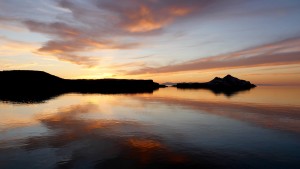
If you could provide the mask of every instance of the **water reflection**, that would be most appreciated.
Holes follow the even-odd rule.
[[[91,104],[84,105],[74,105],[67,107],[60,108],[57,112],[44,115],[37,120],[49,130],[48,135],[42,136],[31,136],[24,139],[16,140],[12,143],[6,143],[14,145],[6,145],[2,142],[0,153],[12,155],[24,155],[29,153],[38,155],[38,151],[50,152],[54,150],[55,157],[51,157],[47,163],[53,162],[53,167],[58,168],[75,168],[86,167],[107,168],[117,168],[121,167],[136,168],[154,168],[158,167],[163,168],[175,167],[180,168],[195,167],[201,164],[201,166],[208,165],[216,165],[211,161],[203,161],[202,159],[192,160],[193,156],[184,152],[176,151],[172,150],[168,145],[164,144],[162,139],[157,135],[147,132],[147,124],[130,121],[110,120],[101,120],[85,119],[82,115],[95,112],[98,106]],[[18,164],[7,164],[1,160],[6,168],[18,168]],[[36,165],[36,161],[31,162]],[[30,165],[28,168],[35,167]],[[41,163],[40,165],[45,165]]]
[[[256,104],[242,104],[221,102],[217,103],[208,102],[202,101],[202,102],[190,100],[183,100],[171,98],[164,98],[164,99],[152,97],[153,98],[147,98],[147,101],[158,101],[164,104],[182,106],[182,108],[193,109],[203,113],[203,112],[216,115],[230,118],[251,123],[251,124],[260,125],[263,127],[274,129],[279,129],[299,133],[300,135],[300,116],[299,107],[295,106],[296,107],[286,106],[281,106],[273,105],[275,106]],[[146,99],[144,98],[137,98],[140,99]]]
[[[272,101],[272,96],[267,96],[265,89],[261,91],[262,95],[251,95],[255,90],[239,94],[231,98],[221,95],[217,96],[205,91],[194,91],[178,90],[174,88],[166,88],[151,94],[127,95],[87,95],[71,94],[58,97],[42,104],[24,104],[18,105],[6,103],[0,103],[0,111],[3,116],[0,120],[1,127],[0,144],[0,168],[123,168],[298,168],[300,155],[300,115],[298,102],[283,102]],[[281,90],[285,92],[282,97],[286,96],[287,90]],[[298,98],[294,94],[291,98]],[[289,93],[298,94],[293,91]]]
[[[113,91],[115,90],[102,91],[103,89],[99,91],[92,91],[86,92],[82,91],[76,92],[59,92],[61,91],[49,92],[45,91],[40,93],[26,93],[28,92],[20,93],[13,93],[15,92],[9,93],[1,93],[0,98],[0,102],[4,102],[18,104],[26,104],[43,103],[49,100],[54,99],[57,97],[71,93],[84,94],[106,94],[110,95],[127,94],[139,94],[146,93],[150,94],[154,92],[155,90],[159,90],[157,88],[153,89],[141,89],[137,88],[139,89],[132,89],[130,90],[124,89]]]
[[[250,92],[248,91],[253,90],[253,88],[247,89],[231,90],[225,90],[209,89],[202,88],[196,89],[192,89],[178,88],[178,90],[183,90],[188,91],[186,90],[197,91],[202,90],[209,91],[215,94],[216,95],[222,95],[222,94],[228,97],[231,97],[236,95],[240,93],[246,92]]]
[[[69,94],[66,92],[45,92],[41,93],[2,93],[0,96],[0,100],[1,102],[5,102],[19,104],[24,104],[43,103],[47,101],[47,100],[54,99],[59,96],[66,94]],[[136,90],[127,90],[125,89],[118,92],[119,91],[111,91],[103,92],[105,91],[99,92],[74,92],[72,93],[85,94],[111,94],[109,95],[116,94],[136,94],[147,93],[151,94],[158,89],[154,89]],[[209,91],[215,94],[215,95],[219,95],[223,94],[228,97],[231,97],[239,93],[250,91],[251,89],[230,90],[226,90],[206,89],[179,89],[177,90],[193,91],[202,90]]]

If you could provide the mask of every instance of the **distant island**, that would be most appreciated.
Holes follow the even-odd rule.
[[[176,87],[180,89],[207,89],[211,90],[216,93],[223,93],[230,96],[231,95],[235,93],[240,91],[249,90],[256,87],[257,86],[253,84],[248,81],[239,79],[230,75],[228,75],[223,78],[217,77],[216,77],[212,80],[208,82],[202,83],[177,83],[177,84],[173,86]]]
[[[152,80],[142,80],[120,79],[98,79],[90,80],[78,79],[74,80],[70,79],[64,79],[50,74],[42,71],[22,70],[13,70],[11,71],[0,71],[0,79],[1,83],[0,92],[0,100],[14,101],[19,102],[37,102],[49,99],[55,96],[60,95],[66,93],[95,93],[108,94],[145,93],[151,93],[155,90],[162,86]]]

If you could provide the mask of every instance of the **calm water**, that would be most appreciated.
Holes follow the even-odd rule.
[[[70,94],[62,95],[42,103],[21,104],[0,101],[0,169],[83,168],[181,168],[269,168],[295,169],[300,167],[300,87],[258,87],[253,90],[239,93],[229,97],[221,94],[217,95],[208,90],[178,90],[174,88],[166,88],[156,91],[152,94],[118,95],[84,94]]]

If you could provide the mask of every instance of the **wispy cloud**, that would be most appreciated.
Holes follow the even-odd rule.
[[[68,11],[65,17],[60,15],[55,17],[59,20],[51,22],[27,19],[22,22],[27,28],[33,32],[41,33],[49,36],[51,39],[38,49],[38,52],[54,55],[57,59],[89,67],[95,66],[99,64],[100,56],[94,57],[84,56],[78,53],[83,52],[120,49],[135,49],[142,45],[141,41],[132,38],[136,36],[144,36],[162,33],[163,29],[179,19],[190,15],[196,12],[201,8],[213,2],[190,0],[185,1],[177,0],[173,1],[169,0],[165,1],[147,0],[142,1],[130,0],[125,0],[121,3],[114,1],[103,0],[97,1],[95,0],[83,1],[57,0],[57,6]]]
[[[35,52],[44,55],[50,55],[60,60],[87,67],[93,67],[99,65],[103,53],[107,50],[126,50],[137,49],[148,43],[146,36],[154,36],[161,37],[165,32],[169,32],[169,28],[176,23],[193,18],[197,18],[197,24],[201,24],[202,19],[209,15],[217,14],[218,17],[224,14],[228,16],[245,13],[248,15],[255,9],[257,13],[263,11],[267,11],[263,8],[250,8],[245,11],[242,9],[237,10],[238,13],[230,13],[232,5],[237,8],[242,1],[229,0],[225,2],[214,0],[121,0],[123,2],[108,0],[39,0],[35,1],[0,1],[0,27],[8,27],[25,26],[28,30],[45,35],[47,38],[44,43],[39,46]],[[254,49],[248,49],[248,50],[210,58],[193,60],[185,63],[157,68],[144,68],[130,73],[133,74],[141,74],[147,72],[168,72],[203,69],[232,67],[241,66],[247,66],[265,64],[276,64],[294,61],[296,54],[290,51],[285,53],[286,62],[280,55],[281,53],[274,52],[270,54],[259,55],[259,52],[255,53]],[[277,4],[277,8],[268,13],[274,13],[284,7]],[[117,57],[122,57],[119,53]],[[272,55],[272,59],[267,55]],[[193,30],[193,27],[187,29]]]
[[[200,7],[207,3],[204,1],[196,1],[192,0],[182,1],[175,0],[171,1],[170,0],[162,1],[144,0],[142,1],[128,0],[122,1],[122,4],[115,1],[102,0],[97,3],[100,9],[107,9],[112,12],[117,16],[117,23],[123,31],[127,32],[136,33],[141,33],[153,31],[161,29],[170,24],[181,17],[186,16],[199,10]]]
[[[31,31],[45,34],[49,35],[52,39],[45,43],[42,47],[38,49],[38,53],[43,53],[50,54],[56,56],[59,60],[66,61],[76,64],[81,65],[88,67],[92,67],[98,65],[100,58],[91,56],[85,56],[77,54],[77,52],[91,51],[95,50],[108,49],[127,49],[132,48],[138,45],[137,43],[127,43],[123,44],[110,40],[99,38],[94,38],[95,36],[97,37],[100,35],[93,35],[93,33],[86,32],[83,28],[69,25],[62,22],[46,23],[34,21],[24,21],[24,23]]]
[[[282,65],[287,65],[291,64],[300,63],[300,38],[293,38],[270,44],[243,50],[241,51],[217,56],[198,59],[185,62],[178,64],[164,66],[155,68],[149,67],[142,68],[128,73],[132,75],[139,74],[144,74],[151,73],[149,74],[160,73],[166,73],[186,71],[202,70],[211,69],[226,69],[230,68],[251,67],[267,66]]]
[[[2,36],[0,36],[0,56],[13,56],[30,52],[34,51],[37,48],[38,44],[24,42],[10,39],[6,37]]]

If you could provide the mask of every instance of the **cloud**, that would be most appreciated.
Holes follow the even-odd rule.
[[[0,36],[0,56],[13,56],[22,54],[27,53],[33,51],[37,48],[38,45],[37,44],[24,42],[10,39],[6,37],[2,36]]]
[[[72,26],[62,22],[46,23],[34,21],[25,21],[24,23],[31,31],[45,34],[49,35],[52,39],[45,43],[42,47],[38,49],[38,53],[44,53],[54,55],[57,59],[70,62],[75,64],[82,65],[89,67],[97,66],[100,60],[99,57],[84,56],[76,54],[76,52],[80,52],[97,50],[106,49],[127,49],[132,48],[139,45],[136,43],[127,43],[123,44],[110,40],[98,38],[93,38],[99,36],[92,33],[87,31],[80,27]]]
[[[167,27],[174,22],[199,11],[199,9],[212,3],[204,0],[189,0],[185,1],[177,0],[168,0],[164,1],[148,0],[139,1],[133,0],[125,0],[120,3],[115,1],[101,0],[75,1],[65,0],[57,0],[57,7],[66,10],[60,10],[60,15],[55,16],[55,20],[51,21],[43,21],[35,19],[26,19],[22,21],[23,23],[30,31],[45,34],[51,39],[45,43],[42,47],[38,49],[38,53],[43,53],[55,56],[57,59],[89,67],[98,66],[101,57],[85,56],[78,53],[82,52],[122,49],[135,49],[143,44],[134,36],[145,36],[160,33]]]
[[[27,69],[34,66],[38,66],[38,64],[34,63],[25,64],[21,64],[15,65],[17,64],[11,64],[7,63],[9,64],[4,64],[0,67],[4,70],[4,69],[9,70],[14,70]]]
[[[27,20],[29,21],[24,21],[24,23],[28,28],[30,30],[34,32],[37,32],[55,36],[55,37],[64,38],[70,38],[75,37],[80,34],[80,30],[65,23],[60,22],[46,23],[35,21]]]
[[[90,39],[84,36],[84,32],[75,27],[69,25],[61,22],[48,23],[44,23],[35,21],[25,21],[24,23],[31,31],[43,33],[50,36],[55,40],[50,40],[46,43],[40,48],[38,49],[38,53],[44,53],[54,55],[58,59],[63,61],[67,61],[75,64],[82,65],[88,67],[92,67],[97,65],[99,61],[99,58],[93,57],[89,57],[76,54],[76,52],[80,52],[85,51],[92,48],[115,48],[119,46],[112,46],[114,45],[109,46],[102,42]]]
[[[74,63],[80,65],[84,65],[86,67],[90,68],[98,65],[99,59],[95,57],[91,57],[78,55],[64,54],[58,54],[56,55],[59,60],[70,62],[70,63]]]
[[[212,69],[226,69],[230,68],[251,67],[268,66],[281,65],[296,64],[300,63],[300,38],[293,38],[270,44],[243,50],[241,51],[217,56],[198,59],[178,64],[159,67],[155,68],[149,67],[142,68],[128,73],[132,75],[152,73],[168,73],[186,71],[192,71]]]
[[[101,60],[101,56],[94,56],[82,54],[82,52],[90,52],[108,50],[114,50],[135,49],[147,43],[144,37],[147,36],[160,35],[166,32],[174,23],[195,17],[199,18],[208,14],[217,13],[219,14],[229,9],[228,7],[238,2],[232,0],[226,1],[226,3],[214,0],[162,0],[123,0],[121,4],[119,1],[103,0],[78,0],[74,1],[70,0],[66,0],[44,1],[40,0],[36,2],[1,2],[0,23],[5,23],[4,25],[8,26],[12,23],[21,23],[32,32],[40,33],[46,35],[49,39],[39,48],[37,52],[56,57],[57,59],[89,67],[97,66]],[[9,11],[16,11],[17,14],[11,15]],[[37,10],[32,10],[35,6],[39,6]]]
[[[141,1],[129,0],[125,0],[122,4],[115,2],[104,0],[97,3],[99,8],[104,8],[114,13],[114,15],[118,17],[118,21],[117,23],[124,31],[134,33],[140,33],[158,30],[162,29],[173,22],[177,19],[192,13],[198,10],[199,6],[203,4],[204,1],[198,1],[188,0],[184,2],[182,1],[168,1],[170,0],[164,1],[155,1],[147,0]]]

